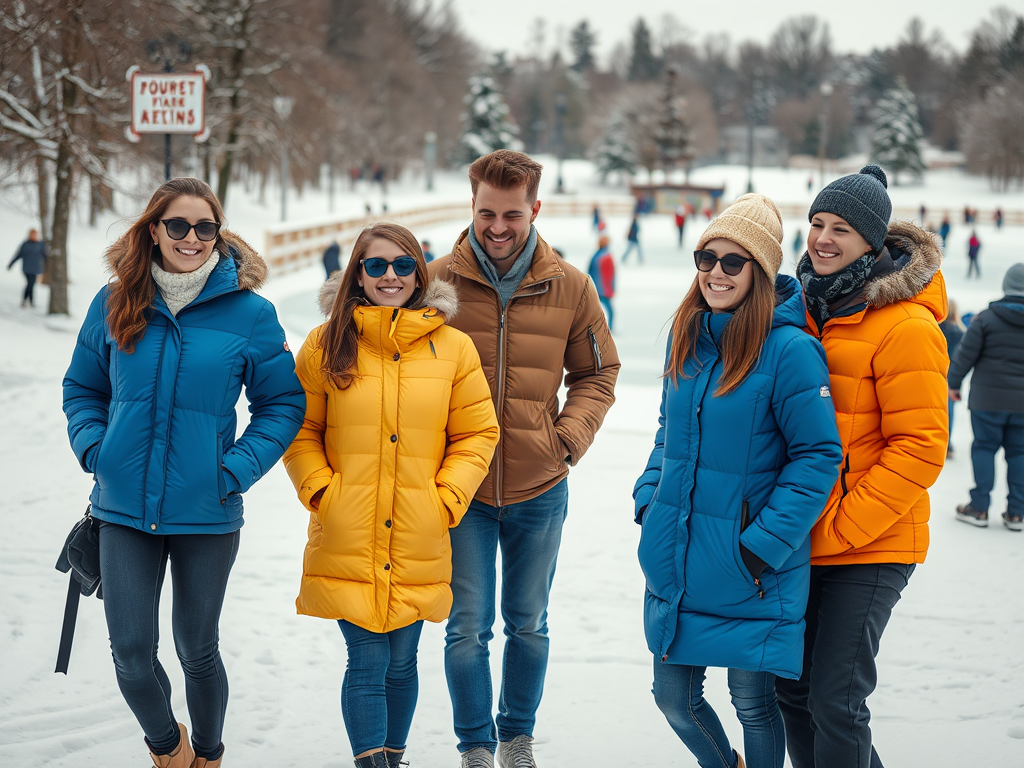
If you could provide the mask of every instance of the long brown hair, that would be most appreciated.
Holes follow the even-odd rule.
[[[722,351],[723,370],[714,396],[723,396],[736,389],[754,369],[772,324],[773,313],[777,302],[776,292],[769,277],[755,260],[749,264],[754,273],[751,289],[726,326],[720,346]],[[696,358],[696,348],[702,314],[712,310],[704,299],[698,280],[695,276],[692,286],[675,313],[671,331],[672,345],[665,377],[690,378],[684,372],[684,365],[688,360]]]
[[[319,345],[322,351],[322,372],[331,377],[338,388],[345,388],[350,385],[354,377],[358,348],[358,331],[353,316],[355,307],[369,303],[363,289],[358,283],[363,258],[371,243],[377,239],[386,239],[401,248],[404,254],[415,258],[417,287],[407,305],[411,305],[420,299],[428,280],[426,262],[417,239],[407,228],[397,224],[384,222],[375,224],[362,230],[355,243],[344,273]]]
[[[154,301],[156,291],[150,268],[157,245],[153,243],[150,226],[158,222],[170,204],[178,198],[187,197],[202,199],[208,203],[218,224],[224,224],[224,212],[212,188],[202,181],[194,178],[178,178],[167,181],[156,190],[143,213],[120,239],[108,248],[106,255],[112,274],[107,302],[107,322],[112,336],[121,350],[129,354],[133,353],[137,342],[144,336],[147,326],[145,313]],[[214,249],[221,242],[219,234]]]

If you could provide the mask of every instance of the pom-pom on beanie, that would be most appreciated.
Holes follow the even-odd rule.
[[[742,246],[750,253],[774,283],[783,259],[782,248],[783,231],[780,211],[774,202],[764,195],[749,193],[740,197],[711,222],[698,241],[697,250],[703,249],[706,244],[716,238],[728,239]]]
[[[842,218],[867,241],[874,253],[880,252],[884,244],[892,209],[892,203],[887,191],[887,177],[879,165],[865,165],[859,173],[841,177],[823,188],[816,197],[809,211],[808,220],[812,220],[814,215],[821,212],[830,213]]]

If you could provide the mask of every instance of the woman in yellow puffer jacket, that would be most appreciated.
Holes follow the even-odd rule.
[[[870,164],[857,173],[837,179],[820,192],[809,211],[808,249],[797,266],[807,308],[807,331],[820,339],[826,351],[832,397],[844,454],[838,481],[811,535],[811,576],[806,618],[803,672],[798,682],[780,678],[775,682],[786,729],[787,744],[793,768],[866,768],[881,764],[872,744],[866,700],[877,684],[875,660],[883,630],[916,565],[924,562],[928,547],[929,487],[935,482],[944,462],[948,436],[946,345],[938,324],[948,312],[939,249],[935,236],[908,222],[888,223],[892,207],[883,170]]]
[[[321,294],[321,307],[330,319],[310,333],[297,356],[296,370],[306,392],[307,406],[303,425],[283,460],[310,518],[297,612],[337,620],[348,646],[348,664],[342,688],[342,712],[357,767],[397,766],[403,755],[417,697],[416,651],[423,620],[440,621],[448,616],[452,601],[449,527],[457,526],[487,471],[499,434],[489,388],[470,337],[444,323],[458,310],[453,287],[441,281],[427,282],[426,264],[416,238],[403,226],[381,223],[363,230],[356,242],[348,265],[340,279],[327,282]]]

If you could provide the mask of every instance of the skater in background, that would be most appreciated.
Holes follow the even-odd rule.
[[[423,622],[446,620],[452,603],[450,529],[459,524],[488,468],[499,434],[488,385],[471,339],[445,323],[459,309],[455,291],[447,282],[427,280],[426,263],[411,231],[396,224],[380,223],[366,229],[357,238],[345,274],[323,286],[321,308],[329,320],[311,332],[298,353],[296,368],[306,394],[306,411],[301,430],[285,454],[284,463],[310,519],[301,586],[296,603],[298,613],[336,620],[344,637],[348,656],[341,697],[342,714],[357,768],[395,768],[401,764],[417,700],[417,648]]]
[[[643,252],[639,242],[639,232],[640,228],[638,215],[634,215],[631,222],[627,235],[627,247],[622,256],[622,262],[625,263],[632,252],[636,249],[637,255],[637,260],[639,264],[643,264]]]
[[[840,477],[810,536],[812,564],[801,680],[777,679],[792,768],[862,768],[881,764],[872,744],[866,700],[876,686],[876,661],[881,635],[917,564],[924,561],[928,548],[930,503],[927,491],[941,472],[948,443],[947,366],[946,344],[937,323],[946,316],[946,291],[940,268],[942,254],[935,237],[909,222],[888,223],[892,209],[883,170],[870,164],[859,173],[841,177],[821,190],[810,208],[807,251],[796,268],[807,306],[807,330],[825,346],[843,454]]]
[[[427,240],[423,240],[420,244],[421,249],[423,253],[424,259],[426,263],[430,263],[432,261],[436,258],[434,254],[431,249],[431,243]]]
[[[614,316],[612,304],[615,288],[615,266],[614,259],[610,251],[610,239],[606,236],[601,236],[598,241],[598,249],[593,256],[588,267],[588,274],[595,284],[600,302],[605,311],[609,330],[614,330],[613,320]]]
[[[599,230],[602,219],[600,214],[599,207],[595,204],[592,208],[592,222],[594,230],[597,231]]]
[[[341,251],[339,242],[335,239],[327,247],[323,253],[322,260],[326,275],[325,279],[329,279],[333,273],[340,270],[340,255]]]
[[[224,750],[222,738],[229,686],[219,650],[219,621],[229,575],[238,550],[243,517],[242,494],[274,466],[302,424],[305,399],[284,334],[272,304],[255,292],[268,276],[267,264],[242,239],[222,229],[223,209],[210,187],[198,179],[180,178],[167,181],[154,193],[141,217],[105,253],[114,278],[96,296],[86,316],[62,387],[71,445],[83,469],[96,478],[90,499],[92,516],[100,521],[99,542],[104,608],[116,676],[121,693],[141,727],[156,768],[219,768]],[[173,640],[185,679],[185,699],[192,726],[192,740],[173,712],[170,681],[158,658],[160,598],[168,560],[171,568]],[[236,438],[236,403],[244,386],[251,416],[242,436]]]
[[[981,527],[988,526],[990,504],[995,472],[995,454],[1002,446],[1007,464],[1007,483],[1009,490],[1006,509],[1001,518],[1011,531],[1022,531],[1024,511],[1024,263],[1016,263],[1007,270],[1002,285],[1004,296],[973,318],[950,365],[948,377],[950,399],[960,401],[963,378],[973,369],[968,404],[974,438],[971,453],[975,485],[970,494],[970,501],[957,507],[957,520]]]
[[[998,206],[995,210],[993,217],[995,226],[997,231],[1001,229],[1003,222],[1003,212]]]
[[[948,313],[946,318],[941,322],[939,327],[945,337],[948,357],[952,361],[955,356],[966,329],[959,316],[957,303],[951,299],[947,299]],[[955,400],[950,395],[948,399],[949,423],[949,438],[946,456],[947,461],[954,457],[954,450],[952,444],[952,434],[954,419]]]
[[[795,679],[800,675],[810,553],[807,537],[836,480],[842,456],[828,384],[828,371],[821,343],[803,331],[804,310],[798,281],[777,273],[783,261],[781,215],[772,201],[762,195],[746,194],[726,209],[701,236],[695,256],[698,273],[672,321],[658,428],[653,451],[634,489],[635,519],[642,527],[638,556],[646,579],[645,631],[654,666],[653,697],[673,729],[701,766],[783,768],[786,736],[774,692],[776,675]],[[703,695],[706,667],[728,667],[728,686],[744,735],[745,759],[733,749],[714,710]]]
[[[971,277],[972,271],[979,280],[981,278],[978,258],[981,245],[981,243],[975,231],[973,229],[968,243],[969,247],[968,251],[969,263],[967,278]]]
[[[945,250],[947,243],[947,239],[951,229],[950,219],[948,213],[943,215],[943,218],[938,233],[942,241],[943,250]]]
[[[47,255],[45,243],[41,239],[38,229],[33,228],[28,231],[28,238],[21,245],[7,266],[9,271],[17,261],[21,260],[23,273],[26,281],[26,286],[23,292],[21,304],[22,308],[34,306],[34,287],[39,276],[44,274]]]
[[[674,214],[674,220],[678,235],[678,247],[682,249],[683,243],[684,233],[687,216],[686,208],[684,204],[680,203],[677,207]]]
[[[805,248],[805,243],[801,229],[797,229],[792,242],[792,248],[795,262],[801,256]]]

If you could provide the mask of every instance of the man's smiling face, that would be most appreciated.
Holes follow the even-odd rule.
[[[476,238],[493,264],[498,274],[502,276],[507,273],[529,238],[531,225],[539,212],[541,204],[539,200],[532,202],[528,200],[526,186],[503,190],[481,182],[473,199],[473,225]]]

